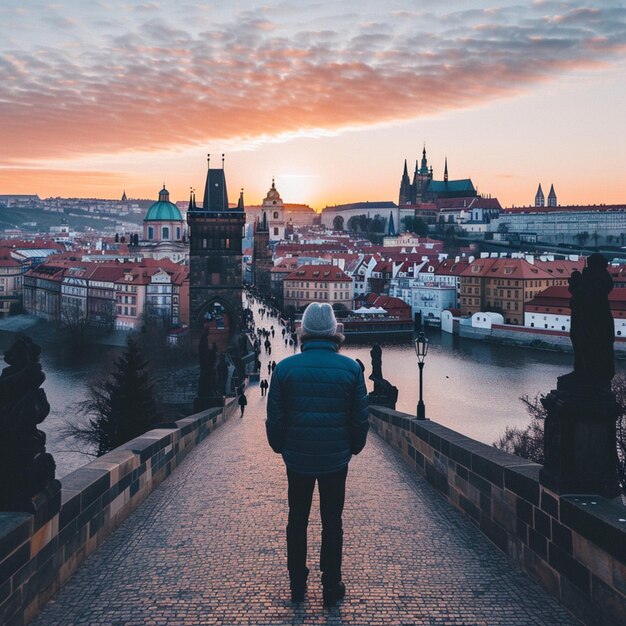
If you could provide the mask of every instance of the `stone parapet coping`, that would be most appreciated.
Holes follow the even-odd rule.
[[[230,417],[237,409],[236,399],[230,399],[224,408],[215,408],[160,426],[100,457],[62,478],[61,510],[48,521],[37,528],[33,514],[0,512],[0,624],[15,626],[28,623],[79,567],[132,512],[206,436]]]
[[[626,624],[626,507],[618,500],[610,500],[594,495],[558,495],[539,483],[539,471],[542,466],[479,442],[429,420],[418,420],[413,416],[378,406],[370,406],[370,424],[375,432],[402,454],[406,461],[446,499],[482,531],[491,541],[552,593],[577,617],[587,624],[604,625]]]

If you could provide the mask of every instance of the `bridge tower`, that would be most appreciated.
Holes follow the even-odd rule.
[[[207,160],[208,167],[202,207],[190,206],[187,216],[190,246],[190,324],[194,330],[208,329],[210,342],[215,341],[221,350],[225,349],[233,337],[241,331],[242,317],[242,239],[246,219],[242,195],[236,208],[229,207],[224,168],[224,154],[221,168],[210,168],[210,154]]]

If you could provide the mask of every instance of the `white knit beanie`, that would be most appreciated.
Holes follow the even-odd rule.
[[[331,304],[314,302],[309,304],[304,313],[302,318],[301,329],[302,335],[308,337],[334,337],[337,333],[337,322]]]

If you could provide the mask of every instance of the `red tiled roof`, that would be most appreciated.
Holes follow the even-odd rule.
[[[462,274],[464,270],[468,267],[470,263],[467,259],[460,259],[458,262],[454,259],[445,259],[436,267],[435,272],[436,275],[458,276]]]
[[[496,258],[487,258],[483,259],[476,259],[460,274],[463,276],[479,276],[496,278],[545,280],[554,277],[544,269],[530,263],[524,259]]]
[[[553,212],[560,212],[567,211],[572,212],[595,211],[599,211],[603,212],[608,211],[626,211],[626,207],[625,203],[620,205],[560,205],[556,207],[536,207],[532,206],[514,207],[507,207],[503,209],[504,214],[509,213],[535,213],[539,214]]]
[[[436,200],[437,209],[452,209],[467,210],[473,208],[501,209],[501,205],[497,199],[498,198],[491,198],[473,197],[452,198],[443,198]]]
[[[11,256],[11,251],[7,248],[0,248],[0,267],[21,267],[23,264]]]
[[[344,272],[336,266],[326,265],[303,265],[288,275],[284,280],[304,280],[322,282],[352,282],[352,279]]]

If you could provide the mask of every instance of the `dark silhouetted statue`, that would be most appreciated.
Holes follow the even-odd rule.
[[[220,354],[219,361],[217,367],[217,387],[218,391],[221,396],[226,396],[226,387],[229,373],[229,369],[225,354]]]
[[[574,371],[558,378],[557,387],[541,400],[547,412],[544,430],[544,466],[540,472],[540,483],[559,493],[580,493],[601,495],[610,498],[617,496],[620,491],[617,472],[616,423],[620,410],[610,386],[614,375],[614,324],[608,298],[613,286],[612,278],[607,270],[608,262],[601,254],[593,254],[587,260],[587,265],[582,273],[574,271],[569,281],[571,316],[570,335],[574,352]]]
[[[374,344],[370,352],[372,364],[372,373],[368,378],[374,382],[374,390],[369,395],[369,400],[370,404],[383,406],[394,409],[395,407],[398,395],[398,389],[389,382],[383,378],[382,369],[382,349],[379,344]]]
[[[615,374],[614,359],[614,323],[610,308],[608,296],[613,288],[613,281],[607,269],[608,263],[604,256],[594,253],[587,259],[587,264],[582,273],[574,271],[569,281],[569,290],[572,295],[570,304],[571,310],[571,324],[570,335],[574,351],[574,371],[570,381],[589,386],[608,389]]]
[[[8,366],[3,369],[0,378],[0,511],[22,511],[35,513],[37,526],[53,516],[60,509],[60,482],[54,479],[56,466],[52,455],[46,452],[46,434],[36,426],[44,421],[50,410],[45,391],[39,387],[46,380],[39,361],[41,350],[29,337],[20,338],[5,352],[4,359]]]
[[[216,343],[212,344],[210,349],[208,345],[209,337],[209,331],[205,329],[202,333],[198,346],[198,353],[200,369],[200,373],[198,383],[197,395],[194,404],[194,410],[198,411],[215,406],[219,406],[221,402],[218,391],[216,365],[218,356]]]

